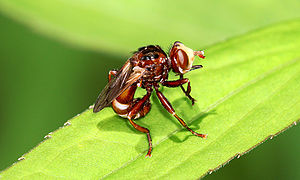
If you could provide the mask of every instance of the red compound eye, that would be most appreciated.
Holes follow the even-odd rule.
[[[178,64],[179,65],[181,69],[186,69],[188,65],[188,58],[187,54],[182,50],[180,49],[176,52],[175,56],[176,60],[177,60]]]

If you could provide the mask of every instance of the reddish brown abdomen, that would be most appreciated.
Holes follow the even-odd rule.
[[[134,105],[136,103],[140,100],[138,99],[134,99],[134,95],[137,87],[137,85],[132,85],[127,89],[120,95],[115,99],[112,102],[112,107],[116,113],[120,116],[124,118],[128,118],[128,114]],[[143,107],[137,114],[134,118],[135,119],[145,116],[149,111],[151,106],[150,102],[147,101],[144,105]]]

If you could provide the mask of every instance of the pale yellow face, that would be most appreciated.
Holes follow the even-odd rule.
[[[178,67],[179,71],[183,74],[189,71],[191,68],[194,61],[195,55],[194,56],[194,51],[191,49],[187,47],[183,44],[179,42],[177,42],[173,45],[175,45],[177,49],[179,49],[183,50],[186,54],[188,58],[187,59],[188,62],[186,63],[189,64],[185,67]]]

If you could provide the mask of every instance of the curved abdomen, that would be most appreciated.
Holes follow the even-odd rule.
[[[128,114],[134,105],[135,104],[141,99],[138,98],[134,99],[134,96],[137,86],[135,83],[134,85],[132,85],[128,88],[120,95],[115,99],[112,102],[112,107],[116,113],[120,116],[124,118],[128,118]],[[146,101],[141,109],[136,115],[134,118],[135,119],[145,116],[149,111],[151,107],[150,100]]]

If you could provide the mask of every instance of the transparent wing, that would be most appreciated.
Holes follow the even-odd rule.
[[[110,105],[112,101],[116,98],[131,85],[136,82],[139,78],[141,78],[145,71],[143,68],[137,67],[132,67],[129,60],[127,60],[125,64],[123,66],[108,84],[107,84],[99,95],[95,103],[94,107],[93,112],[98,112],[104,108]]]

